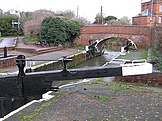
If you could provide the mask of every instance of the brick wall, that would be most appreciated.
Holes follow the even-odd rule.
[[[132,21],[133,25],[141,25],[150,26],[150,16],[140,16],[138,17],[132,17]],[[153,21],[154,23],[154,19],[153,17]]]
[[[27,53],[33,54],[37,54],[36,50],[33,48],[34,49],[30,48],[15,48],[15,50]]]
[[[143,26],[110,26],[104,25],[106,26],[102,25],[104,26],[85,26],[81,28],[81,34],[99,34],[97,33],[103,34],[107,33],[114,34],[120,34],[135,35],[141,35],[150,36],[149,31],[150,31],[149,27]]]
[[[14,66],[16,65],[16,56],[11,56],[13,57],[1,58],[0,59],[0,68],[2,68]]]
[[[136,82],[140,82],[150,84],[158,85],[162,85],[162,72],[155,72],[151,74],[141,75],[127,76],[119,76],[115,77],[115,79],[121,81]]]
[[[7,47],[7,51],[13,51],[15,48],[16,47]],[[0,52],[4,53],[2,52],[4,52],[4,48],[0,48]]]
[[[140,16],[136,17],[132,17],[132,21],[133,25],[139,25],[150,26],[151,25],[150,21],[151,17],[149,16]],[[157,15],[156,17],[152,17],[152,25],[155,23],[161,24],[159,22],[159,18]]]

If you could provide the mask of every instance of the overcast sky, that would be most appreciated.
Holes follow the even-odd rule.
[[[60,11],[71,10],[75,12],[76,15],[77,11],[77,6],[79,6],[79,8],[78,12],[79,16],[84,17],[93,22],[97,13],[100,13],[101,7],[102,5],[103,7],[103,13],[104,17],[111,15],[116,17],[119,18],[126,16],[130,18],[131,19],[132,17],[137,15],[141,10],[141,0],[0,0],[0,9],[6,11],[10,9],[14,9],[22,11],[32,11],[40,9],[45,9],[55,11],[53,12]]]

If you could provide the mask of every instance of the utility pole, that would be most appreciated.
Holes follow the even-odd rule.
[[[154,10],[153,4],[154,6],[154,0],[151,0],[151,10],[150,23],[150,28],[151,38],[153,41],[153,24],[152,26],[153,22],[153,10],[154,12],[153,8]],[[156,21],[156,20],[155,19],[155,21]],[[156,33],[156,32],[155,31],[155,33]]]
[[[79,6],[77,6],[77,18],[79,18],[79,13],[78,15],[79,11]]]
[[[101,24],[103,24],[103,6],[101,6],[101,14],[100,12],[101,20]]]

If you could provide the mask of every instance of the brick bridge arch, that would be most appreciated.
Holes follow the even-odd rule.
[[[83,45],[87,45],[89,44],[89,40],[106,39],[117,37],[119,38],[130,39],[135,42],[138,47],[148,47],[150,46],[152,42],[151,39],[150,28],[145,26],[106,26],[108,25],[104,26],[105,25],[101,26],[85,26],[81,28],[81,34],[78,40],[77,39],[77,43]]]

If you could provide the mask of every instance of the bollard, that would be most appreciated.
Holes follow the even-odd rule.
[[[16,65],[17,65],[19,70],[17,82],[18,90],[20,91],[18,91],[20,96],[24,97],[22,96],[24,96],[24,91],[23,87],[24,89],[24,84],[23,80],[25,75],[24,68],[26,64],[25,63],[25,56],[23,55],[18,55],[16,59]]]
[[[19,72],[18,76],[24,76],[25,75],[24,68],[26,64],[25,63],[25,56],[23,55],[18,55],[16,59],[17,59],[16,62],[17,67],[18,65]]]
[[[5,45],[4,50],[4,58],[7,58],[7,47]]]

